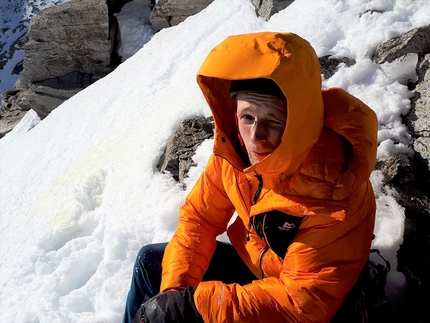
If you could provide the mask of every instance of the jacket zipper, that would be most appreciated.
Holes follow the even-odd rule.
[[[266,245],[266,246],[261,253],[259,257],[259,265],[261,272],[261,279],[265,278],[264,277],[264,272],[262,268],[263,257],[268,250],[269,250],[269,246]]]
[[[262,190],[263,182],[262,175],[260,174],[256,174],[255,176],[258,180],[258,186],[254,196],[253,203],[254,204],[256,204],[260,195]],[[266,246],[261,253],[259,257],[259,265],[261,272],[261,279],[265,278],[264,277],[264,272],[262,266],[263,257],[267,251],[268,251],[269,247],[267,244],[267,242],[265,242],[266,244]],[[248,236],[249,238],[250,230],[250,226],[248,226]],[[263,226],[263,232],[264,230],[264,225],[265,219],[264,217]]]
[[[234,171],[234,172],[236,183],[237,188],[240,194],[240,196],[242,200],[248,214],[250,213],[250,210],[248,206],[238,183],[237,174],[236,176],[236,171]]]
[[[263,182],[262,175],[260,174],[256,174],[255,176],[258,180],[258,186],[256,191],[254,195],[253,201],[253,205],[256,204],[257,201],[262,190]],[[245,240],[249,241],[250,239],[250,232],[252,224],[251,220],[250,218],[248,225],[247,230],[247,239]]]
[[[259,183],[252,202],[253,204],[257,204],[256,203],[262,190],[263,182],[262,175],[260,174],[255,174],[256,178],[257,178]],[[269,247],[266,241],[266,246],[260,254],[259,259],[259,266],[261,271],[262,279],[264,278],[264,272],[262,268],[262,263],[264,254],[268,251]],[[237,187],[243,202],[249,215],[250,211],[241,191],[240,187],[238,184],[236,172],[234,172]],[[247,236],[246,241],[248,242],[250,239],[250,233],[252,225],[252,222],[250,217],[247,228]]]
[[[256,203],[258,199],[262,189],[263,183],[262,175],[260,174],[256,174],[255,176],[258,180],[259,183],[256,191],[254,196],[253,203],[253,204],[257,204]]]

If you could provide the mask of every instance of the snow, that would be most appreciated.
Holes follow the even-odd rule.
[[[120,37],[120,45],[117,53],[122,57],[123,62],[137,52],[144,44],[150,40],[155,33],[155,31],[150,22],[149,17],[151,10],[151,2],[148,0],[135,0],[125,4],[121,10],[121,12],[115,15],[118,21],[120,33],[125,35],[125,37]]]
[[[213,140],[206,140],[195,154],[196,167],[191,169],[186,192],[169,174],[160,174],[155,167],[169,139],[184,118],[209,116],[210,112],[195,80],[195,74],[209,51],[228,35],[261,31],[293,31],[310,41],[319,55],[349,56],[358,62],[352,67],[341,64],[332,78],[323,81],[323,87],[339,86],[361,99],[377,113],[379,121],[379,137],[378,158],[383,159],[399,152],[410,153],[411,138],[401,121],[401,115],[408,112],[410,93],[405,85],[405,75],[414,79],[413,56],[381,66],[371,63],[370,56],[377,45],[387,39],[428,23],[430,5],[426,0],[324,1],[299,0],[267,21],[256,17],[254,8],[248,0],[215,0],[209,7],[177,26],[163,30],[149,37],[145,30],[147,18],[126,7],[119,15],[125,57],[130,57],[114,71],[65,102],[41,122],[31,110],[13,131],[0,140],[0,322],[121,322],[136,253],[144,244],[166,241],[170,238],[177,223],[177,210],[204,167],[211,152]],[[401,305],[399,293],[404,287],[404,276],[396,271],[396,252],[401,243],[404,226],[404,210],[395,201],[393,192],[382,184],[382,175],[376,171],[371,176],[377,202],[377,218],[373,246],[379,248],[392,265],[388,289],[390,296]],[[146,1],[135,1],[128,6],[144,5]]]

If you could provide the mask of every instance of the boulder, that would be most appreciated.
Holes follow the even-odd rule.
[[[335,57],[328,55],[326,56],[320,57],[319,60],[321,71],[325,79],[329,79],[334,74],[336,69],[339,65],[339,64],[343,63],[347,66],[351,66],[355,64],[355,60],[344,57],[338,58],[340,57]]]
[[[31,21],[29,32],[30,40],[25,46],[25,56],[23,73],[29,82],[37,82],[61,77],[74,72],[89,74],[98,74],[104,72],[109,63],[109,52],[110,46],[108,28],[108,10],[105,0],[73,0],[60,6],[55,6],[42,11]]]
[[[3,97],[2,108],[4,115],[32,109],[43,119],[54,109],[64,101],[95,81],[111,72],[110,61],[111,44],[109,38],[109,29],[108,8],[105,0],[72,0],[61,5],[48,8],[41,11],[30,23],[29,35],[30,39],[24,46],[25,56],[20,80],[15,86],[14,91],[6,93]]]
[[[202,0],[198,1],[192,0],[155,0],[155,4],[151,13],[150,18],[151,23],[156,31],[173,26],[177,25],[183,21],[188,17],[198,13],[214,1],[212,0]]]
[[[429,25],[411,30],[404,34],[386,41],[377,47],[373,55],[373,61],[378,64],[381,64],[385,62],[391,62],[398,58],[410,53],[416,53],[419,57],[423,57],[425,54],[430,53],[430,25]]]
[[[176,25],[182,22],[188,17],[198,13],[209,5],[214,0],[202,0],[198,1],[194,0],[153,0],[154,6],[150,18],[151,23],[156,31]],[[252,4],[255,6],[257,15],[267,20],[274,14],[288,7],[295,0],[251,0]]]
[[[293,0],[251,0],[252,4],[255,6],[257,15],[265,19],[265,20],[269,20],[271,16],[286,8],[292,3],[295,1]]]
[[[429,170],[430,168],[430,71],[429,67],[430,63],[430,54],[426,54],[417,65],[418,82],[412,91],[413,95],[411,99],[411,109],[409,114],[405,118],[406,125],[411,129],[414,140],[414,149],[426,163]]]
[[[206,139],[213,138],[214,132],[213,117],[209,117],[207,118],[202,118],[188,119],[181,122],[180,127],[173,135],[168,142],[164,153],[160,158],[157,167],[161,172],[170,172],[176,180],[182,183],[187,176],[188,171],[193,164],[192,158],[198,146]]]
[[[0,139],[13,129],[18,123],[25,115],[27,111],[23,108],[19,108],[18,102],[15,101],[18,99],[17,93],[18,94],[20,90],[6,90],[2,95],[2,101],[3,105],[2,107],[2,111],[0,115]]]

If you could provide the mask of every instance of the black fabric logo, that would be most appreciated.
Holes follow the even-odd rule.
[[[276,210],[252,216],[250,219],[250,223],[254,228],[259,237],[280,257],[284,258],[288,248],[297,233],[303,217],[293,216]]]

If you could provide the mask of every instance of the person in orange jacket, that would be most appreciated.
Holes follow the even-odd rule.
[[[330,322],[357,280],[369,256],[375,218],[375,198],[369,178],[376,159],[378,122],[375,113],[361,101],[339,88],[321,89],[321,76],[318,58],[308,41],[292,33],[262,32],[228,37],[210,52],[197,74],[197,81],[213,114],[215,127],[214,149],[205,169],[180,209],[178,226],[169,244],[145,246],[139,253],[127,302],[124,322],[188,322],[268,322]],[[227,230],[231,245],[217,242],[216,237]]]

